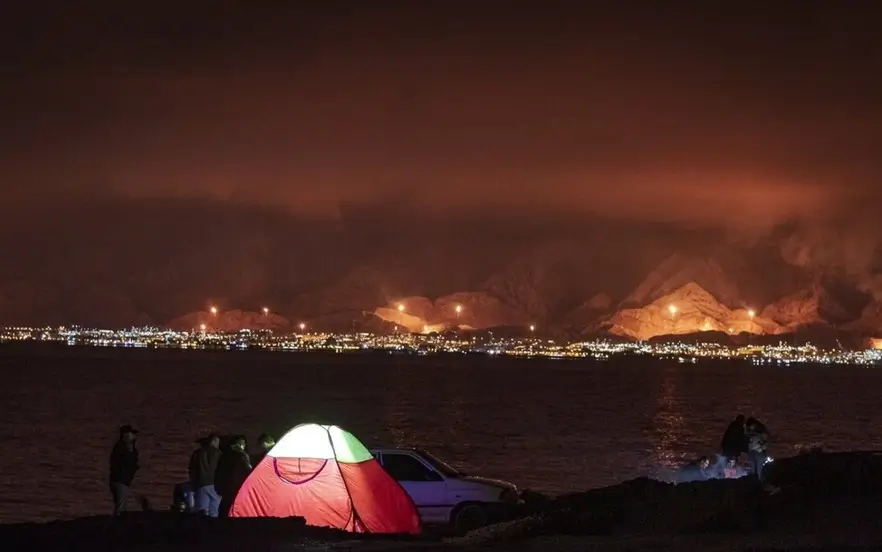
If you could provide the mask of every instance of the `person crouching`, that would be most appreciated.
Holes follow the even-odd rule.
[[[703,456],[696,460],[685,465],[679,470],[677,481],[680,483],[700,481],[705,481],[713,478],[709,457]]]

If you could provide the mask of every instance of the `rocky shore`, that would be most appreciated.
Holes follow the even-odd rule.
[[[751,478],[712,481],[674,485],[648,479],[637,479],[611,487],[567,495],[544,501],[531,501],[516,519],[479,529],[461,537],[449,538],[428,534],[422,537],[358,536],[337,531],[305,526],[302,519],[249,519],[215,520],[164,513],[140,513],[118,518],[101,517],[37,524],[0,525],[0,539],[4,550],[117,552],[138,551],[209,551],[258,550],[268,552],[306,550],[454,550],[458,552],[477,550],[651,550],[664,549],[713,551],[752,550],[866,550],[882,548],[882,453],[854,452],[846,453],[812,453],[778,460],[768,467],[768,487]]]

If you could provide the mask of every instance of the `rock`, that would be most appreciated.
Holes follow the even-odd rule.
[[[505,303],[497,297],[485,292],[458,292],[440,297],[435,301],[436,311],[440,317],[438,321],[451,325],[461,324],[477,329],[493,328],[498,326],[515,325],[522,326],[529,323],[529,317],[525,312]],[[456,309],[457,304],[462,307],[461,312],[457,316]]]
[[[590,309],[600,311],[609,309],[612,304],[612,300],[607,294],[603,293],[599,293],[590,299],[584,306]]]
[[[353,545],[363,549],[385,549],[380,544],[403,546],[437,542],[436,537],[416,537],[408,535],[380,535],[362,534],[356,535],[335,529],[307,526],[303,517],[211,519],[203,516],[162,512],[127,514],[116,518],[105,516],[55,522],[0,525],[0,538],[7,550],[58,551],[84,550],[90,552],[109,552],[159,550],[170,552],[201,550],[216,552],[234,552],[238,550],[303,550],[352,549]]]
[[[732,535],[750,535],[752,550],[762,549],[763,542],[780,542],[781,535],[835,535],[839,542],[882,544],[882,533],[868,541],[868,531],[878,526],[878,513],[882,507],[882,452],[814,453],[777,460],[766,468],[769,482],[781,489],[775,494],[751,477],[732,480],[715,480],[675,485],[644,478],[632,480],[614,486],[537,501],[517,519],[485,527],[442,543],[433,533],[420,537],[352,534],[334,530],[306,526],[301,518],[275,519],[214,519],[170,513],[129,514],[117,518],[99,517],[49,523],[0,525],[0,539],[8,550],[116,552],[156,550],[167,552],[202,550],[225,552],[239,550],[383,550],[418,549],[427,550],[469,550],[497,546],[499,550],[512,550],[525,540],[538,538],[591,537],[592,547],[620,544],[633,551],[642,538],[665,539],[660,549],[680,549],[686,538],[708,537],[692,544],[715,542],[724,546]]]
[[[574,243],[566,241],[556,241],[527,249],[486,280],[480,290],[499,299],[502,303],[523,314],[533,322],[544,325],[557,319],[585,297],[585,292],[596,273],[595,265],[591,263],[583,248]],[[505,323],[516,325],[523,320],[510,320]]]
[[[723,304],[732,307],[740,305],[742,299],[738,287],[716,259],[709,257],[692,257],[675,253],[666,259],[645,277],[643,281],[622,301],[622,306],[642,306],[653,302],[691,283],[696,283],[715,297]]]
[[[454,328],[462,328],[472,330],[480,330],[509,325],[526,326],[528,319],[524,313],[505,304],[497,298],[483,292],[459,292],[440,297],[434,301],[421,297],[409,297],[400,299],[385,306],[374,309],[373,314],[386,322],[400,326],[412,332],[421,332],[425,331],[440,332]],[[403,310],[398,310],[398,305],[403,305]]]
[[[848,528],[855,524],[875,526],[878,509],[882,504],[882,453],[813,453],[777,460],[767,467],[768,485],[764,486],[751,476],[730,480],[713,480],[675,485],[644,478],[637,479],[606,488],[559,496],[538,512],[515,521],[483,528],[466,535],[464,542],[473,543],[510,542],[542,535],[675,535],[745,533],[761,534],[767,531],[805,531],[821,523],[827,528]]]
[[[343,333],[356,332],[362,332],[383,335],[394,333],[397,327],[394,323],[386,321],[371,312],[359,311],[342,311],[304,320],[307,332]]]
[[[763,309],[761,316],[771,320],[784,327],[786,331],[792,331],[797,328],[815,326],[830,326],[829,320],[847,320],[852,318],[846,309],[835,300],[825,289],[820,282],[816,281],[809,287],[784,297]]]
[[[641,340],[647,340],[657,336],[689,334],[700,332],[722,332],[733,335],[744,332],[756,334],[776,334],[782,332],[782,328],[774,322],[745,309],[731,309],[722,304],[713,296],[696,283],[691,282],[641,308],[625,309],[617,312],[605,322],[608,332],[614,335],[626,336]]]
[[[859,318],[843,326],[843,329],[855,331],[863,335],[872,336],[870,345],[875,348],[882,349],[882,318],[882,301],[877,300],[870,303],[863,310]]]

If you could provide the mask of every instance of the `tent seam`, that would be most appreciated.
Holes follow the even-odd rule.
[[[334,426],[329,426],[324,430],[326,430],[334,459],[341,476],[341,481],[342,481],[348,497],[350,504],[351,513],[350,518],[353,522],[353,528],[355,528],[355,522],[361,522],[364,526],[363,521],[358,513],[347,482],[342,470],[340,470],[340,462],[337,457],[336,448],[333,443],[333,439],[330,432],[331,427],[336,427]],[[364,528],[367,532],[367,527]]]

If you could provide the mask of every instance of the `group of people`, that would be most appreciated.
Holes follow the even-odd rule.
[[[193,509],[210,517],[223,517],[229,514],[233,500],[253,468],[261,461],[275,444],[273,437],[265,432],[258,437],[258,452],[252,456],[248,454],[246,437],[234,436],[228,445],[221,451],[221,437],[214,434],[199,440],[200,445],[191,455],[188,470],[190,487],[193,497]],[[119,438],[113,448],[110,458],[110,488],[115,516],[125,511],[131,492],[131,487],[137,472],[140,468],[138,447],[136,446],[138,431],[130,425],[124,425],[119,428]]]
[[[769,459],[767,450],[770,440],[769,431],[763,423],[752,417],[747,418],[740,414],[727,426],[721,441],[720,450],[715,462],[711,462],[710,458],[703,456],[681,468],[677,478],[682,482],[713,479],[738,478],[748,474],[739,464],[739,460],[742,454],[746,454],[753,474],[763,482],[763,470]]]
[[[258,439],[259,452],[251,457],[247,451],[247,439],[243,436],[234,436],[225,451],[220,449],[220,436],[212,434],[200,441],[200,447],[192,453],[189,465],[189,479],[194,497],[194,510],[210,517],[226,517],[229,513],[233,500],[255,465],[259,463],[274,445],[274,439],[264,432]]]
[[[771,438],[768,430],[764,424],[755,418],[751,417],[747,418],[740,413],[728,426],[721,441],[721,454],[730,460],[737,462],[741,455],[746,453],[750,463],[752,473],[761,481],[763,481],[763,469],[768,460],[768,446]]]

